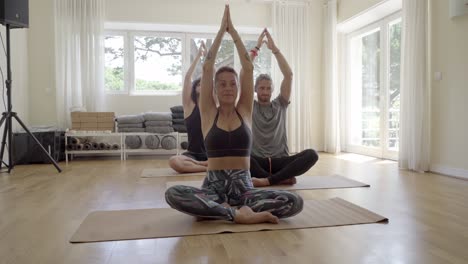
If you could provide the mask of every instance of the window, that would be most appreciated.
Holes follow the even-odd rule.
[[[105,85],[107,94],[155,95],[179,93],[182,88],[183,76],[198,52],[201,41],[204,41],[209,50],[216,35],[197,33],[145,32],[128,30],[123,32],[111,31],[106,32],[105,41]],[[235,68],[238,72],[240,69],[240,62],[233,41],[228,37],[224,37],[217,55],[216,67],[229,66]],[[271,53],[265,46],[256,58],[254,76],[263,73],[271,74]],[[255,47],[258,36],[254,35],[243,35],[247,51]],[[202,63],[200,63],[195,70],[193,78],[200,78],[202,71]]]
[[[142,93],[168,90],[173,91],[179,90],[182,85],[182,37],[170,36],[133,35],[134,59],[134,70],[133,85],[135,93]]]
[[[347,117],[347,130],[346,147],[348,151],[382,158],[397,159],[397,153],[399,145],[400,93],[401,27],[401,20],[400,15],[396,14],[348,35],[346,43],[346,49],[348,60],[346,68],[347,76],[346,87]]]
[[[124,75],[126,71],[124,70],[125,62],[124,64],[125,54],[125,35],[107,35],[104,40],[105,44],[105,87],[106,91],[119,92],[125,92],[125,81],[126,79]]]

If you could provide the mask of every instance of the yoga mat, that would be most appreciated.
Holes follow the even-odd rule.
[[[203,221],[195,221],[194,217],[182,213],[170,208],[143,209],[115,211],[96,211],[89,214],[69,241],[73,243],[138,239],[151,238],[174,237],[213,234],[228,232],[250,232],[268,230],[300,229],[309,228],[374,223],[386,221],[387,218],[339,198],[324,200],[310,200],[304,201],[304,208],[302,212],[290,218],[281,219],[279,224],[265,224],[243,225],[221,220]]]
[[[141,176],[143,178],[161,177],[165,177],[172,176],[170,177],[177,176],[205,176],[206,172],[186,173],[179,173],[174,170],[170,168],[153,168],[151,169],[143,169]]]
[[[347,178],[342,176],[336,175],[330,176],[302,176],[296,177],[298,183],[291,185],[276,185],[258,188],[265,189],[293,190],[295,190],[327,189],[342,188],[369,187],[370,185]],[[183,185],[195,187],[200,188],[202,184],[202,181],[171,181],[166,183],[166,188],[176,185]]]

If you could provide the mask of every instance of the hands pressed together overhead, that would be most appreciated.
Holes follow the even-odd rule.
[[[230,14],[230,10],[229,5],[225,5],[224,15],[223,16],[221,24],[220,31],[226,32],[230,34],[234,31],[235,31],[234,25],[233,25]]]

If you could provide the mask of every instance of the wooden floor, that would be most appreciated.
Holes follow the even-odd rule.
[[[389,218],[389,223],[323,228],[198,236],[179,238],[151,239],[127,241],[73,244],[67,242],[83,220],[91,211],[163,207],[168,207],[164,200],[166,178],[139,178],[144,168],[166,167],[167,161],[151,157],[126,160],[75,160],[67,166],[62,162],[63,173],[58,173],[52,165],[30,165],[16,166],[11,174],[0,173],[0,263],[219,263],[468,263],[468,181],[432,174],[419,174],[399,170],[396,163],[349,154],[335,156],[321,153],[319,162],[310,171],[309,175],[325,175],[338,174],[370,184],[371,188],[361,188],[303,191],[298,192],[306,199],[321,199],[340,197]],[[177,179],[196,180],[196,176]]]

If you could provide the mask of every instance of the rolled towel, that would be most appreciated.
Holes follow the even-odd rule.
[[[186,150],[188,147],[188,142],[186,141],[182,142],[181,141],[181,145],[180,143],[182,149]]]
[[[126,136],[125,138],[125,142],[126,146],[127,146],[132,149],[136,149],[141,147],[142,145],[142,141],[140,136]]]
[[[93,151],[94,150],[98,150],[99,148],[99,144],[96,142],[91,142],[92,146]]]
[[[84,144],[83,149],[86,150],[92,150],[93,149],[93,145],[89,142],[88,142]]]
[[[174,132],[174,129],[171,127],[154,127],[150,126],[152,127],[146,127],[145,130],[147,132],[154,133],[165,134]]]
[[[116,144],[112,144],[111,147],[112,150],[119,150],[120,148],[120,144],[114,143]]]
[[[170,150],[175,149],[177,146],[176,142],[177,142],[176,138],[174,136],[168,135],[166,136],[164,136],[161,140],[161,146],[163,149]]]
[[[76,144],[76,150],[80,150],[79,151],[83,150],[84,147],[83,144]]]
[[[74,144],[67,144],[66,147],[67,151],[72,151],[74,148]]]
[[[151,126],[156,126],[154,127],[161,126],[172,126],[173,121],[146,121],[145,124],[146,127]]]
[[[145,121],[172,121],[172,114],[169,112],[148,112],[143,114]]]
[[[70,137],[70,143],[72,144],[76,144],[74,145],[79,144],[81,143],[79,138],[74,137]]]
[[[144,115],[124,115],[120,116],[117,116],[115,120],[119,123],[133,124],[138,123],[143,123],[145,120],[143,116]]]
[[[99,145],[99,149],[101,150],[105,150],[106,148],[106,143],[102,142],[100,142]]]
[[[182,105],[176,105],[178,106],[174,106],[170,108],[171,112],[174,113],[182,113],[184,112],[183,107]]]
[[[112,146],[111,144],[107,143],[105,143],[105,150],[111,150]]]
[[[145,141],[145,145],[146,145],[148,149],[155,149],[159,148],[160,142],[160,140],[158,136],[156,135],[150,135],[146,137]]]

